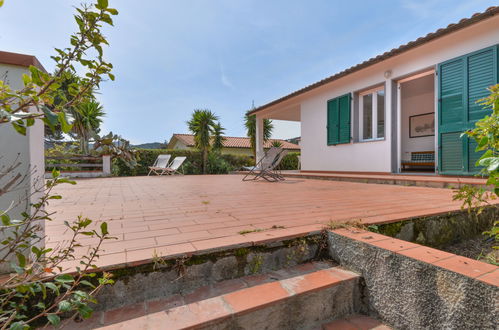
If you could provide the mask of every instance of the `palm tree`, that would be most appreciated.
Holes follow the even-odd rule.
[[[283,145],[281,141],[277,140],[273,140],[271,144],[272,148],[273,147],[281,148]]]
[[[212,147],[214,151],[220,151],[223,147],[223,143],[226,139],[223,135],[225,128],[221,126],[220,122],[217,122],[213,127],[213,142]]]
[[[206,172],[206,166],[208,158],[208,152],[210,148],[211,135],[214,131],[214,127],[219,118],[214,113],[209,110],[196,109],[193,113],[191,119],[187,122],[189,130],[194,134],[195,147],[200,150],[202,154],[203,166],[203,174],[207,173]]]
[[[95,134],[99,132],[99,128],[105,113],[102,106],[98,101],[90,100],[79,105],[73,112],[74,119],[73,124],[72,132],[78,139],[80,143],[80,150],[82,154],[88,154],[89,150],[88,146],[90,138]]]
[[[250,139],[251,148],[256,159],[256,115],[250,115],[248,111],[245,115],[245,126],[247,131],[247,135]],[[263,119],[263,143],[267,142],[270,138],[274,127],[270,119]]]

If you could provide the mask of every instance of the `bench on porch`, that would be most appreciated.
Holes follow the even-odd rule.
[[[417,152],[411,152],[411,159],[407,161],[402,161],[402,169],[405,170],[407,166],[408,167],[422,167],[426,169],[430,167],[433,168],[435,167],[435,152],[433,151],[419,151]]]

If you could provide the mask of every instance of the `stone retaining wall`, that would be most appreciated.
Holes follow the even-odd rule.
[[[357,229],[340,229],[329,232],[329,250],[331,258],[342,266],[360,274],[365,279],[365,288],[367,313],[380,319],[385,323],[397,329],[496,329],[499,318],[499,268],[495,266],[441,251],[370,232]]]
[[[108,310],[156,298],[166,298],[178,294],[187,294],[201,287],[225,280],[242,277],[247,275],[264,273],[303,263],[317,258],[320,251],[319,247],[323,236],[318,235],[304,237],[278,242],[273,242],[267,245],[231,248],[221,251],[201,253],[196,255],[184,256],[177,256],[171,259],[159,259],[135,266],[111,270],[115,281],[114,285],[104,287],[97,297],[99,304],[95,306],[95,310]],[[326,245],[322,252],[327,253]]]

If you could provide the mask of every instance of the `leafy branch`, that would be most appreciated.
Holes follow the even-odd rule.
[[[23,75],[24,88],[18,91],[13,91],[7,83],[0,81],[0,123],[11,123],[18,132],[25,135],[27,127],[32,126],[37,118],[42,119],[52,130],[58,124],[66,134],[71,128],[72,117],[67,113],[67,109],[80,103],[94,88],[98,88],[105,76],[114,81],[114,76],[111,72],[113,67],[111,63],[105,61],[103,55],[103,45],[110,45],[100,30],[104,24],[113,25],[112,16],[119,14],[115,8],[108,8],[108,0],[98,0],[94,6],[84,5],[80,8],[76,8],[77,13],[74,17],[78,27],[78,31],[70,36],[70,47],[61,49],[56,48],[57,55],[51,57],[56,63],[56,70],[54,74],[49,74],[40,68],[33,66],[29,67],[30,75]],[[78,81],[72,82],[69,87],[69,96],[64,94],[60,89],[66,78],[67,73],[76,74],[78,70],[86,72]]]
[[[476,152],[483,152],[482,156],[477,160],[476,165],[482,167],[481,174],[488,177],[487,184],[492,187],[492,192],[481,188],[469,186],[464,186],[455,193],[453,199],[463,201],[462,208],[467,209],[470,213],[473,209],[479,215],[486,206],[493,206],[498,208],[497,204],[493,203],[499,196],[499,84],[489,88],[490,96],[479,101],[485,108],[491,110],[491,113],[475,123],[475,128],[466,132],[461,136],[467,136],[474,139],[477,143]],[[484,234],[494,239],[496,243],[493,249],[499,249],[499,221],[495,218],[491,230],[484,232]]]

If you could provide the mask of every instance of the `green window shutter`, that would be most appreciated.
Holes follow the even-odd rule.
[[[476,144],[473,140],[466,137],[460,137],[462,132],[475,126],[476,121],[490,113],[490,109],[485,109],[477,101],[489,95],[487,88],[498,83],[498,67],[499,57],[497,45],[439,64],[439,82],[439,170],[441,174],[474,174],[480,170],[475,164],[482,153],[475,153]]]
[[[452,133],[447,133],[441,134],[441,167],[441,171],[449,174],[463,172],[463,147],[462,141],[460,137],[461,133],[459,132],[454,132]]]
[[[465,73],[465,60],[461,58],[440,66],[440,102],[441,106],[440,117],[440,125],[447,126],[454,124],[462,123],[463,119],[464,101]]]
[[[339,143],[350,143],[351,134],[350,129],[351,131],[351,97],[349,93],[338,98],[339,108]]]
[[[328,145],[333,145],[338,144],[339,140],[339,118],[338,99],[333,99],[328,101],[327,106],[327,141]]]
[[[345,95],[332,99],[327,102],[327,141],[328,145],[332,145],[350,143],[350,127],[351,105],[351,94],[345,94]]]
[[[483,105],[477,102],[490,94],[487,88],[495,84],[497,80],[496,57],[496,53],[495,48],[489,48],[469,56],[468,61],[468,120],[473,122],[479,120],[489,113],[489,110],[484,109]]]

